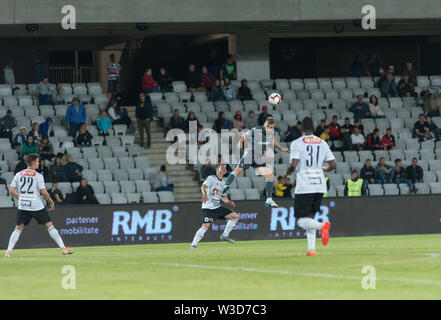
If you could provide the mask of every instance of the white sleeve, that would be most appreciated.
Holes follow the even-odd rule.
[[[38,190],[45,189],[45,185],[43,176],[41,175],[37,175],[37,186]]]
[[[298,144],[294,143],[296,142],[294,140],[291,144],[290,149],[290,162],[294,159],[300,159],[300,150]]]
[[[203,185],[206,185],[208,189],[209,188],[210,188],[212,184],[212,178],[213,177],[209,176],[207,178],[203,183]]]
[[[325,161],[328,161],[335,160],[335,158],[332,151],[331,150],[328,144],[326,142],[325,145],[326,143],[325,152],[326,152],[325,155]]]
[[[18,172],[14,177],[11,183],[11,187],[17,187],[19,178],[18,177]]]

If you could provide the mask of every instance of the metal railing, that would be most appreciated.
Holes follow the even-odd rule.
[[[92,65],[79,65],[78,70],[76,70],[75,65],[49,65],[49,81],[52,83],[60,82],[63,83],[67,83],[84,82],[82,83],[92,82],[96,81],[96,73]]]

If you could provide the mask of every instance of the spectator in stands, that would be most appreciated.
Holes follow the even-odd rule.
[[[344,125],[340,127],[346,129],[346,132],[350,134],[352,134],[354,127],[350,122],[351,120],[349,117],[345,117],[344,121]]]
[[[426,141],[432,139],[432,138],[429,133],[430,133],[429,125],[428,124],[425,120],[424,114],[420,114],[419,116],[419,120],[415,123],[414,128],[414,137],[418,138],[420,142]]]
[[[189,112],[185,123],[185,132],[187,132],[188,133],[190,129],[190,123],[191,121],[195,121],[196,123],[196,129],[199,124],[199,122],[197,118],[196,117],[194,112]]]
[[[46,182],[50,182],[50,176],[48,167],[46,166],[45,159],[40,159],[39,164],[39,165],[36,171],[41,174],[43,175],[44,179]]]
[[[232,85],[229,78],[225,78],[224,82],[223,91],[225,98],[226,101],[229,102],[235,100],[236,100],[236,89],[234,85]]]
[[[394,79],[395,77],[395,67],[393,65],[389,65],[387,72],[388,73],[392,75]]]
[[[365,140],[364,136],[360,133],[360,131],[358,127],[354,127],[354,130],[351,136],[352,146],[352,150],[355,151],[359,151],[364,149],[365,147]]]
[[[441,138],[441,131],[439,127],[432,121],[432,117],[428,114],[426,117],[426,121],[428,125],[429,129],[429,135],[432,136],[435,141],[439,141]]]
[[[338,121],[338,116],[336,115],[335,114],[332,118],[332,122],[328,125],[330,129],[331,142],[332,141],[339,140],[341,136],[340,130],[341,128],[337,121]]]
[[[438,106],[438,99],[440,98],[440,94],[431,91],[431,87],[429,85],[427,88],[421,91],[421,96],[423,100],[423,109],[424,113],[429,113],[433,117],[440,116],[441,114],[441,106]]]
[[[360,60],[360,55],[358,54],[356,55],[355,55],[354,59],[350,66],[350,76],[359,78],[363,76],[364,72],[364,68],[363,65]]]
[[[208,91],[206,92],[210,92],[212,87],[215,85],[216,81],[216,79],[213,74],[209,73],[207,67],[205,66],[203,66],[201,70],[201,74],[200,76],[202,83],[203,87]]]
[[[412,161],[412,165],[407,167],[406,170],[406,177],[411,180],[413,185],[417,182],[423,182],[423,178],[424,174],[423,173],[423,169],[418,165],[418,161],[417,158],[413,158]],[[414,187],[412,191],[416,193],[416,188]]]
[[[215,169],[211,164],[210,160],[208,158],[205,163],[201,166],[200,173],[200,178],[202,179],[206,179],[208,176],[217,174]]]
[[[42,160],[47,160],[52,161],[53,157],[55,156],[54,153],[54,149],[47,136],[44,136],[41,140],[39,148],[39,153],[41,161]]]
[[[403,73],[403,74],[408,76],[408,78],[409,82],[413,84],[413,86],[417,86],[417,78],[418,74],[417,70],[413,67],[413,63],[411,62],[406,62],[406,67]]]
[[[18,147],[21,151],[22,144],[24,144],[26,140],[26,128],[23,126],[22,126],[17,134],[14,138],[13,145],[14,147]]]
[[[284,137],[284,141],[289,142],[293,141],[297,139],[301,136],[302,136],[302,122],[300,121],[299,120],[296,124],[296,126],[288,126],[288,129]]]
[[[65,174],[69,182],[78,182],[81,180],[82,176],[81,172],[83,171],[83,167],[77,163],[73,161],[72,155],[67,155],[66,158],[67,162],[65,166],[64,165]]]
[[[180,111],[177,109],[175,109],[171,118],[170,119],[170,128],[173,129],[178,129],[185,130],[185,122],[184,118],[180,116]]]
[[[221,60],[219,59],[218,52],[216,49],[211,49],[210,53],[210,57],[208,62],[207,65],[208,72],[212,74],[216,79],[220,79],[220,71],[222,64]]]
[[[367,140],[367,148],[372,151],[382,149],[381,144],[380,137],[379,139],[380,131],[378,128],[375,128],[373,132],[368,135]]]
[[[53,121],[51,117],[47,117],[43,123],[39,124],[39,132],[42,137],[49,136],[49,131],[51,124],[52,126]]]
[[[49,95],[51,91],[50,90],[49,81],[47,77],[44,77],[42,81],[38,83],[39,101],[39,105],[48,105],[49,103]]]
[[[361,123],[359,119],[355,119],[354,122],[354,130],[356,126],[357,127],[358,127],[360,131],[361,134],[364,135],[364,127]]]
[[[142,79],[142,88],[145,95],[146,93],[146,95],[153,92],[159,92],[160,90],[158,85],[155,79],[153,78],[152,74],[152,70],[151,68],[147,68]]]
[[[169,177],[165,165],[161,165],[160,170],[155,177],[154,181],[153,186],[156,192],[163,191],[169,191],[173,192],[174,186]]]
[[[398,95],[401,97],[412,97],[416,96],[414,86],[409,80],[409,76],[406,74],[405,73],[402,77],[402,78],[398,83],[397,87]]]
[[[363,184],[364,183],[366,187],[371,183],[375,183],[376,174],[375,170],[372,166],[372,163],[370,159],[367,159],[362,169],[361,168],[360,176],[363,180]]]
[[[90,186],[85,178],[80,179],[80,184],[77,189],[75,193],[76,203],[79,204],[98,204],[93,188]]]
[[[252,111],[252,110],[248,112],[247,120],[246,118],[245,123],[245,128],[250,129],[248,128],[252,128],[256,126],[257,126],[257,122],[254,111]]]
[[[32,56],[33,64],[32,70],[33,82],[36,83],[40,83],[44,78],[48,77],[48,68],[46,64],[42,62],[41,63],[41,59],[39,55],[34,55]]]
[[[4,138],[8,138],[12,144],[12,129],[17,126],[15,117],[12,116],[12,112],[11,110],[7,110],[6,115],[2,118],[0,120],[0,124],[2,127],[1,134],[0,132],[0,137]]]
[[[21,159],[17,164],[14,171],[14,174],[16,174],[21,171],[28,168],[27,160],[27,156],[26,154],[22,156]]]
[[[387,183],[391,183],[393,179],[394,173],[391,167],[385,163],[385,158],[381,157],[377,166],[375,170],[377,174],[377,176],[376,183],[381,184]]]
[[[393,171],[394,171],[394,177],[393,181],[398,185],[402,183],[406,183],[411,190],[415,187],[414,186],[411,180],[406,178],[408,177],[405,175],[407,174],[405,169],[402,166],[402,160],[400,159],[396,159],[395,162],[395,167]]]
[[[323,132],[326,125],[326,123],[325,119],[323,119],[319,122],[321,123],[316,127],[316,129],[314,133],[316,136],[320,136]]]
[[[33,136],[29,134],[26,139],[26,141],[22,146],[21,156],[28,154],[38,154],[38,145],[35,141]]]
[[[188,72],[186,76],[186,82],[187,90],[192,93],[197,92],[204,92],[207,90],[203,87],[201,79],[200,74],[196,72],[196,69],[194,64],[190,64],[188,68]]]
[[[56,87],[52,89],[51,96],[51,101],[53,105],[58,105],[65,104],[66,97],[66,93],[64,88],[63,88],[61,83],[57,82]]]
[[[251,100],[253,100],[252,94],[250,89],[247,85],[247,81],[248,80],[244,79],[241,81],[241,85],[238,90],[238,99],[242,101]]]
[[[391,150],[395,148],[395,138],[392,132],[391,128],[387,128],[386,133],[383,137],[381,141],[381,147],[385,150]]]
[[[351,131],[350,127],[346,125],[343,125],[340,129],[340,139],[343,143],[342,151],[348,151],[352,150],[352,146]]]
[[[92,141],[93,137],[89,132],[87,129],[86,123],[83,123],[80,128],[78,132],[78,135],[76,139],[76,145],[80,147],[89,147],[92,145]]]
[[[112,122],[106,111],[107,110],[103,110],[97,122],[97,126],[99,131],[99,135],[104,137],[109,135],[109,130],[110,130],[112,126]]]
[[[81,124],[86,122],[86,111],[84,107],[79,101],[78,97],[74,97],[72,101],[72,103],[68,108],[66,113],[65,122],[70,136],[75,137],[77,133],[77,132],[81,126]]]
[[[259,114],[258,119],[258,125],[262,127],[268,117],[272,117],[273,116],[269,113],[268,112],[268,107],[267,105],[263,105],[261,109],[262,109],[262,112]]]
[[[62,193],[58,188],[58,181],[54,180],[52,180],[52,184],[51,189],[49,192],[49,195],[56,205],[63,205],[65,201],[64,197]]]
[[[145,95],[144,93],[140,93],[139,96],[140,101],[138,103],[136,107],[135,113],[138,124],[138,128],[140,136],[140,146],[144,148],[144,131],[146,132],[147,142],[146,148],[150,148],[151,144],[151,137],[150,122],[153,121],[153,109],[150,97]]]
[[[245,126],[244,119],[243,121],[241,111],[236,111],[236,112],[233,118],[232,125],[233,128],[238,130],[239,131],[243,130]]]
[[[385,118],[385,115],[380,105],[379,105],[377,97],[375,95],[371,95],[369,102],[369,110],[371,117],[375,119],[380,118]]]
[[[226,98],[224,94],[223,89],[221,86],[221,82],[219,80],[215,80],[215,85],[211,87],[211,91],[210,96],[211,96],[211,100],[216,102],[217,101],[225,101]]]
[[[344,190],[344,196],[352,197],[366,195],[366,185],[363,180],[363,179],[359,177],[358,172],[357,170],[352,170],[351,173],[351,179],[346,182]]]
[[[381,68],[382,62],[379,55],[376,53],[374,53],[368,63],[367,66],[366,72],[369,77],[373,79],[374,79],[374,77],[380,76],[379,70],[380,66]]]
[[[59,153],[56,155],[55,162],[51,165],[50,170],[51,181],[58,181],[63,182],[67,181],[67,179],[65,169],[63,163],[62,164],[63,153]]]
[[[5,66],[3,71],[4,77],[4,83],[13,86],[15,85],[15,76],[13,68],[14,62],[12,59],[8,59],[6,66]]]
[[[376,85],[378,88],[382,88],[383,82],[387,81],[386,80],[386,76],[387,74],[382,66],[381,68],[380,66],[379,71],[379,78],[376,84]]]
[[[330,130],[329,126],[326,125],[323,129],[323,131],[320,135],[320,138],[327,142],[330,141]]]
[[[291,183],[290,179],[289,177],[285,177],[282,181],[284,186],[287,188],[283,190],[283,197],[285,198],[289,198],[291,197],[291,193],[294,187],[295,187],[295,183]],[[329,191],[330,185],[329,180],[327,178],[327,188]]]
[[[354,118],[357,119],[362,119],[370,117],[370,113],[368,104],[367,104],[363,101],[364,97],[361,93],[357,97],[357,101],[350,107],[349,111],[354,113]]]
[[[397,96],[397,86],[393,78],[393,76],[391,73],[387,73],[386,78],[386,80],[382,82],[382,85],[380,89],[382,96],[388,98]]]
[[[115,100],[111,106],[107,108],[107,112],[112,121],[112,125],[124,124],[129,128],[130,128],[132,121],[127,112],[122,112],[118,113],[118,106]],[[150,101],[150,98],[147,94],[146,99],[146,100]]]
[[[41,138],[42,137],[40,127],[38,123],[37,122],[33,122],[32,125],[31,129],[28,134],[33,136],[35,140],[39,141]]]
[[[233,57],[230,53],[227,57],[227,61],[226,62],[222,67],[221,71],[220,72],[220,80],[224,80],[227,78],[229,78],[231,80],[236,80],[237,78],[237,67],[236,62],[233,61]]]
[[[157,82],[161,91],[161,92],[165,93],[166,92],[171,92],[173,91],[172,84],[172,79],[167,70],[165,67],[161,67],[159,73],[158,80]]]
[[[283,198],[284,196],[284,192],[287,188],[284,184],[284,180],[282,176],[278,176],[276,186],[275,184],[274,191],[274,196],[277,198]]]
[[[109,57],[110,61],[107,65],[107,72],[108,88],[108,92],[113,93],[114,93],[118,92],[119,88],[119,84],[121,67],[120,64],[115,61],[115,56],[112,52]]]
[[[213,128],[217,133],[221,133],[222,128],[223,129],[227,129],[230,130],[232,127],[232,123],[230,120],[226,119],[225,118],[225,113],[223,112],[219,112],[218,117],[215,121]]]

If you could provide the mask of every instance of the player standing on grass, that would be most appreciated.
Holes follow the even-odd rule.
[[[16,227],[11,235],[5,257],[9,257],[23,230],[25,225],[28,225],[33,217],[40,224],[44,224],[52,238],[62,250],[62,254],[72,254],[73,252],[69,247],[65,247],[63,242],[58,232],[55,228],[48,213],[45,209],[40,197],[42,195],[50,205],[50,212],[56,209],[53,201],[46,190],[43,176],[39,173],[35,171],[39,165],[39,156],[36,154],[31,154],[27,156],[28,168],[17,173],[12,182],[10,192],[12,196],[18,200],[18,211],[16,217]]]
[[[327,143],[319,137],[313,135],[314,130],[313,121],[309,116],[302,120],[302,125],[305,135],[293,141],[290,147],[290,157],[291,163],[287,170],[285,176],[289,175],[297,168],[296,183],[294,203],[294,213],[298,226],[306,230],[307,235],[308,249],[307,256],[316,256],[315,248],[316,230],[319,230],[322,234],[322,242],[325,246],[329,240],[329,236],[330,222],[320,223],[313,219],[316,213],[320,211],[321,201],[325,193],[327,193],[327,186],[324,173],[334,170],[336,166],[335,158]],[[324,161],[328,163],[327,167],[323,168]]]
[[[228,205],[235,207],[235,203],[227,198],[228,197],[220,195],[221,188],[223,183],[222,179],[226,172],[226,164],[217,164],[216,169],[216,175],[210,175],[203,183],[201,189],[202,195],[202,225],[195,235],[192,243],[189,249],[196,249],[198,243],[204,236],[213,221],[217,219],[228,219],[224,232],[220,237],[220,240],[232,243],[236,241],[228,236],[238,222],[238,214],[227,208],[221,206],[221,200]]]
[[[237,176],[250,167],[257,168],[258,172],[266,178],[265,190],[266,194],[266,198],[265,205],[271,207],[279,207],[272,198],[273,188],[274,174],[271,168],[267,166],[267,162],[272,159],[264,156],[268,147],[272,142],[275,147],[284,152],[288,152],[289,150],[280,146],[274,138],[275,119],[271,117],[268,117],[263,126],[254,127],[241,136],[238,146],[239,149],[242,149],[245,139],[251,140],[237,166],[229,176],[222,190],[222,195],[226,194],[235,178]],[[256,150],[256,144],[261,144],[261,150]]]

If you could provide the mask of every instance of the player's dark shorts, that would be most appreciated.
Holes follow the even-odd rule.
[[[202,209],[202,223],[213,223],[215,219],[216,220],[225,219],[225,216],[233,212],[233,211],[227,208],[223,207],[219,207],[215,209]]]
[[[256,163],[254,156],[248,156],[244,155],[240,160],[238,164],[237,163],[237,167],[241,168],[244,170],[245,170],[251,167],[255,168],[262,167],[266,167],[266,163],[262,161],[258,163],[257,161]],[[248,163],[244,163],[247,161]],[[249,163],[250,161],[252,163]]]
[[[42,210],[34,211],[18,210],[16,216],[16,225],[22,225],[20,224],[28,225],[32,219],[33,217],[38,223],[39,224],[45,224],[51,221],[52,221],[48,213],[45,209],[40,209]]]
[[[294,217],[299,218],[310,216],[321,210],[320,209],[321,203],[323,197],[323,193],[312,193],[308,194],[295,194],[294,203]]]

